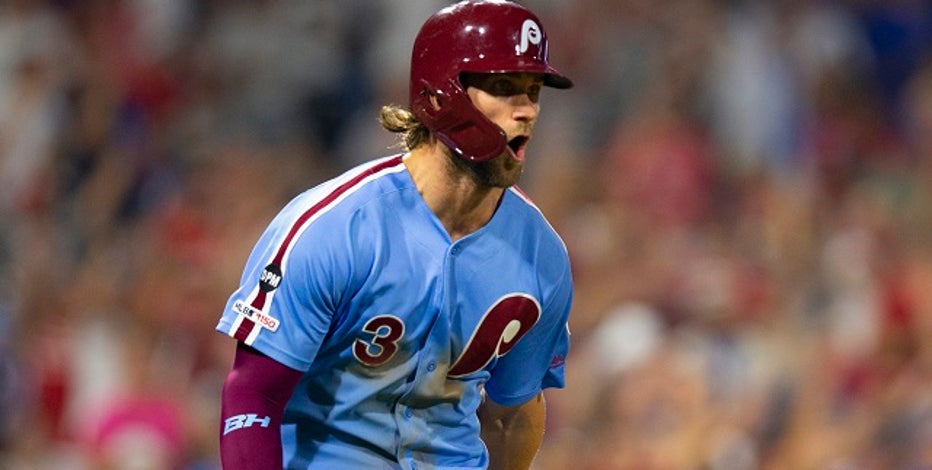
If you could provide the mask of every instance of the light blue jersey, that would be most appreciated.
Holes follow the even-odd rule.
[[[217,328],[282,363],[305,373],[286,409],[282,430],[286,469],[485,469],[489,455],[479,437],[479,421],[476,414],[483,392],[500,405],[516,405],[534,397],[544,388],[564,386],[564,359],[570,346],[567,322],[572,296],[572,280],[566,247],[538,209],[516,187],[507,190],[492,220],[478,231],[454,242],[422,199],[399,155],[364,164],[295,198],[273,220],[250,255],[238,290],[230,298]]]

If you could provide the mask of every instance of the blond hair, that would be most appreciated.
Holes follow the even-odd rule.
[[[431,134],[429,130],[426,126],[419,122],[412,112],[398,105],[387,105],[382,107],[380,112],[379,121],[383,128],[391,132],[400,134],[401,140],[399,144],[406,150],[411,150],[429,141]]]

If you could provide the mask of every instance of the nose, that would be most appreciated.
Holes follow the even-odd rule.
[[[539,103],[528,94],[526,93],[512,96],[511,98],[513,109],[513,119],[524,122],[533,122],[537,118],[539,111]]]

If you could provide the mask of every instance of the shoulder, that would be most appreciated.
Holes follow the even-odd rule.
[[[353,217],[359,208],[392,192],[396,192],[404,188],[406,178],[399,176],[405,168],[399,154],[370,161],[349,170],[340,175],[311,188],[297,195],[284,206],[270,223],[266,233],[266,241],[277,246],[279,251],[290,252],[294,244],[309,243],[321,248],[332,243],[342,244],[347,238]]]
[[[572,271],[571,262],[567,247],[562,238],[537,205],[522,191],[516,187],[511,187],[506,192],[500,208],[502,212],[496,230],[503,234],[521,254],[520,259],[525,263],[530,263],[534,265],[533,271],[537,273],[544,285],[561,289],[572,284]]]
[[[542,244],[564,257],[568,256],[567,248],[562,238],[543,212],[533,201],[530,196],[517,186],[512,186],[506,190],[504,202],[501,208],[507,212],[507,217],[512,220],[520,220],[521,224],[510,224],[516,227],[522,227],[527,232],[525,236],[533,237],[537,243]]]
[[[336,207],[348,199],[368,198],[375,197],[384,192],[393,190],[403,183],[402,179],[393,177],[404,171],[405,167],[399,154],[374,160],[357,166],[340,175],[310,189],[297,196],[290,205],[310,211],[321,210],[327,207]]]
[[[396,191],[404,185],[404,179],[398,176],[405,168],[400,155],[395,155],[367,162],[359,165],[333,178],[304,191],[293,198],[280,212],[273,223],[295,228],[311,225],[320,218],[330,218],[350,215],[356,208],[378,198],[388,192]]]
[[[369,243],[361,243],[360,239],[365,233],[365,227],[353,222],[361,207],[377,207],[381,205],[371,203],[390,193],[399,191],[406,187],[404,178],[399,175],[405,168],[399,155],[376,159],[362,164],[299,194],[281,209],[269,225],[257,249],[265,259],[272,259],[270,263],[283,272],[305,273],[306,278],[320,280],[349,275],[357,258],[364,255]]]

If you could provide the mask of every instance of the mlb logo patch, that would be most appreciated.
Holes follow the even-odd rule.
[[[233,311],[269,330],[273,332],[278,329],[280,322],[276,319],[269,315],[264,313],[257,309],[238,299],[233,305]]]

